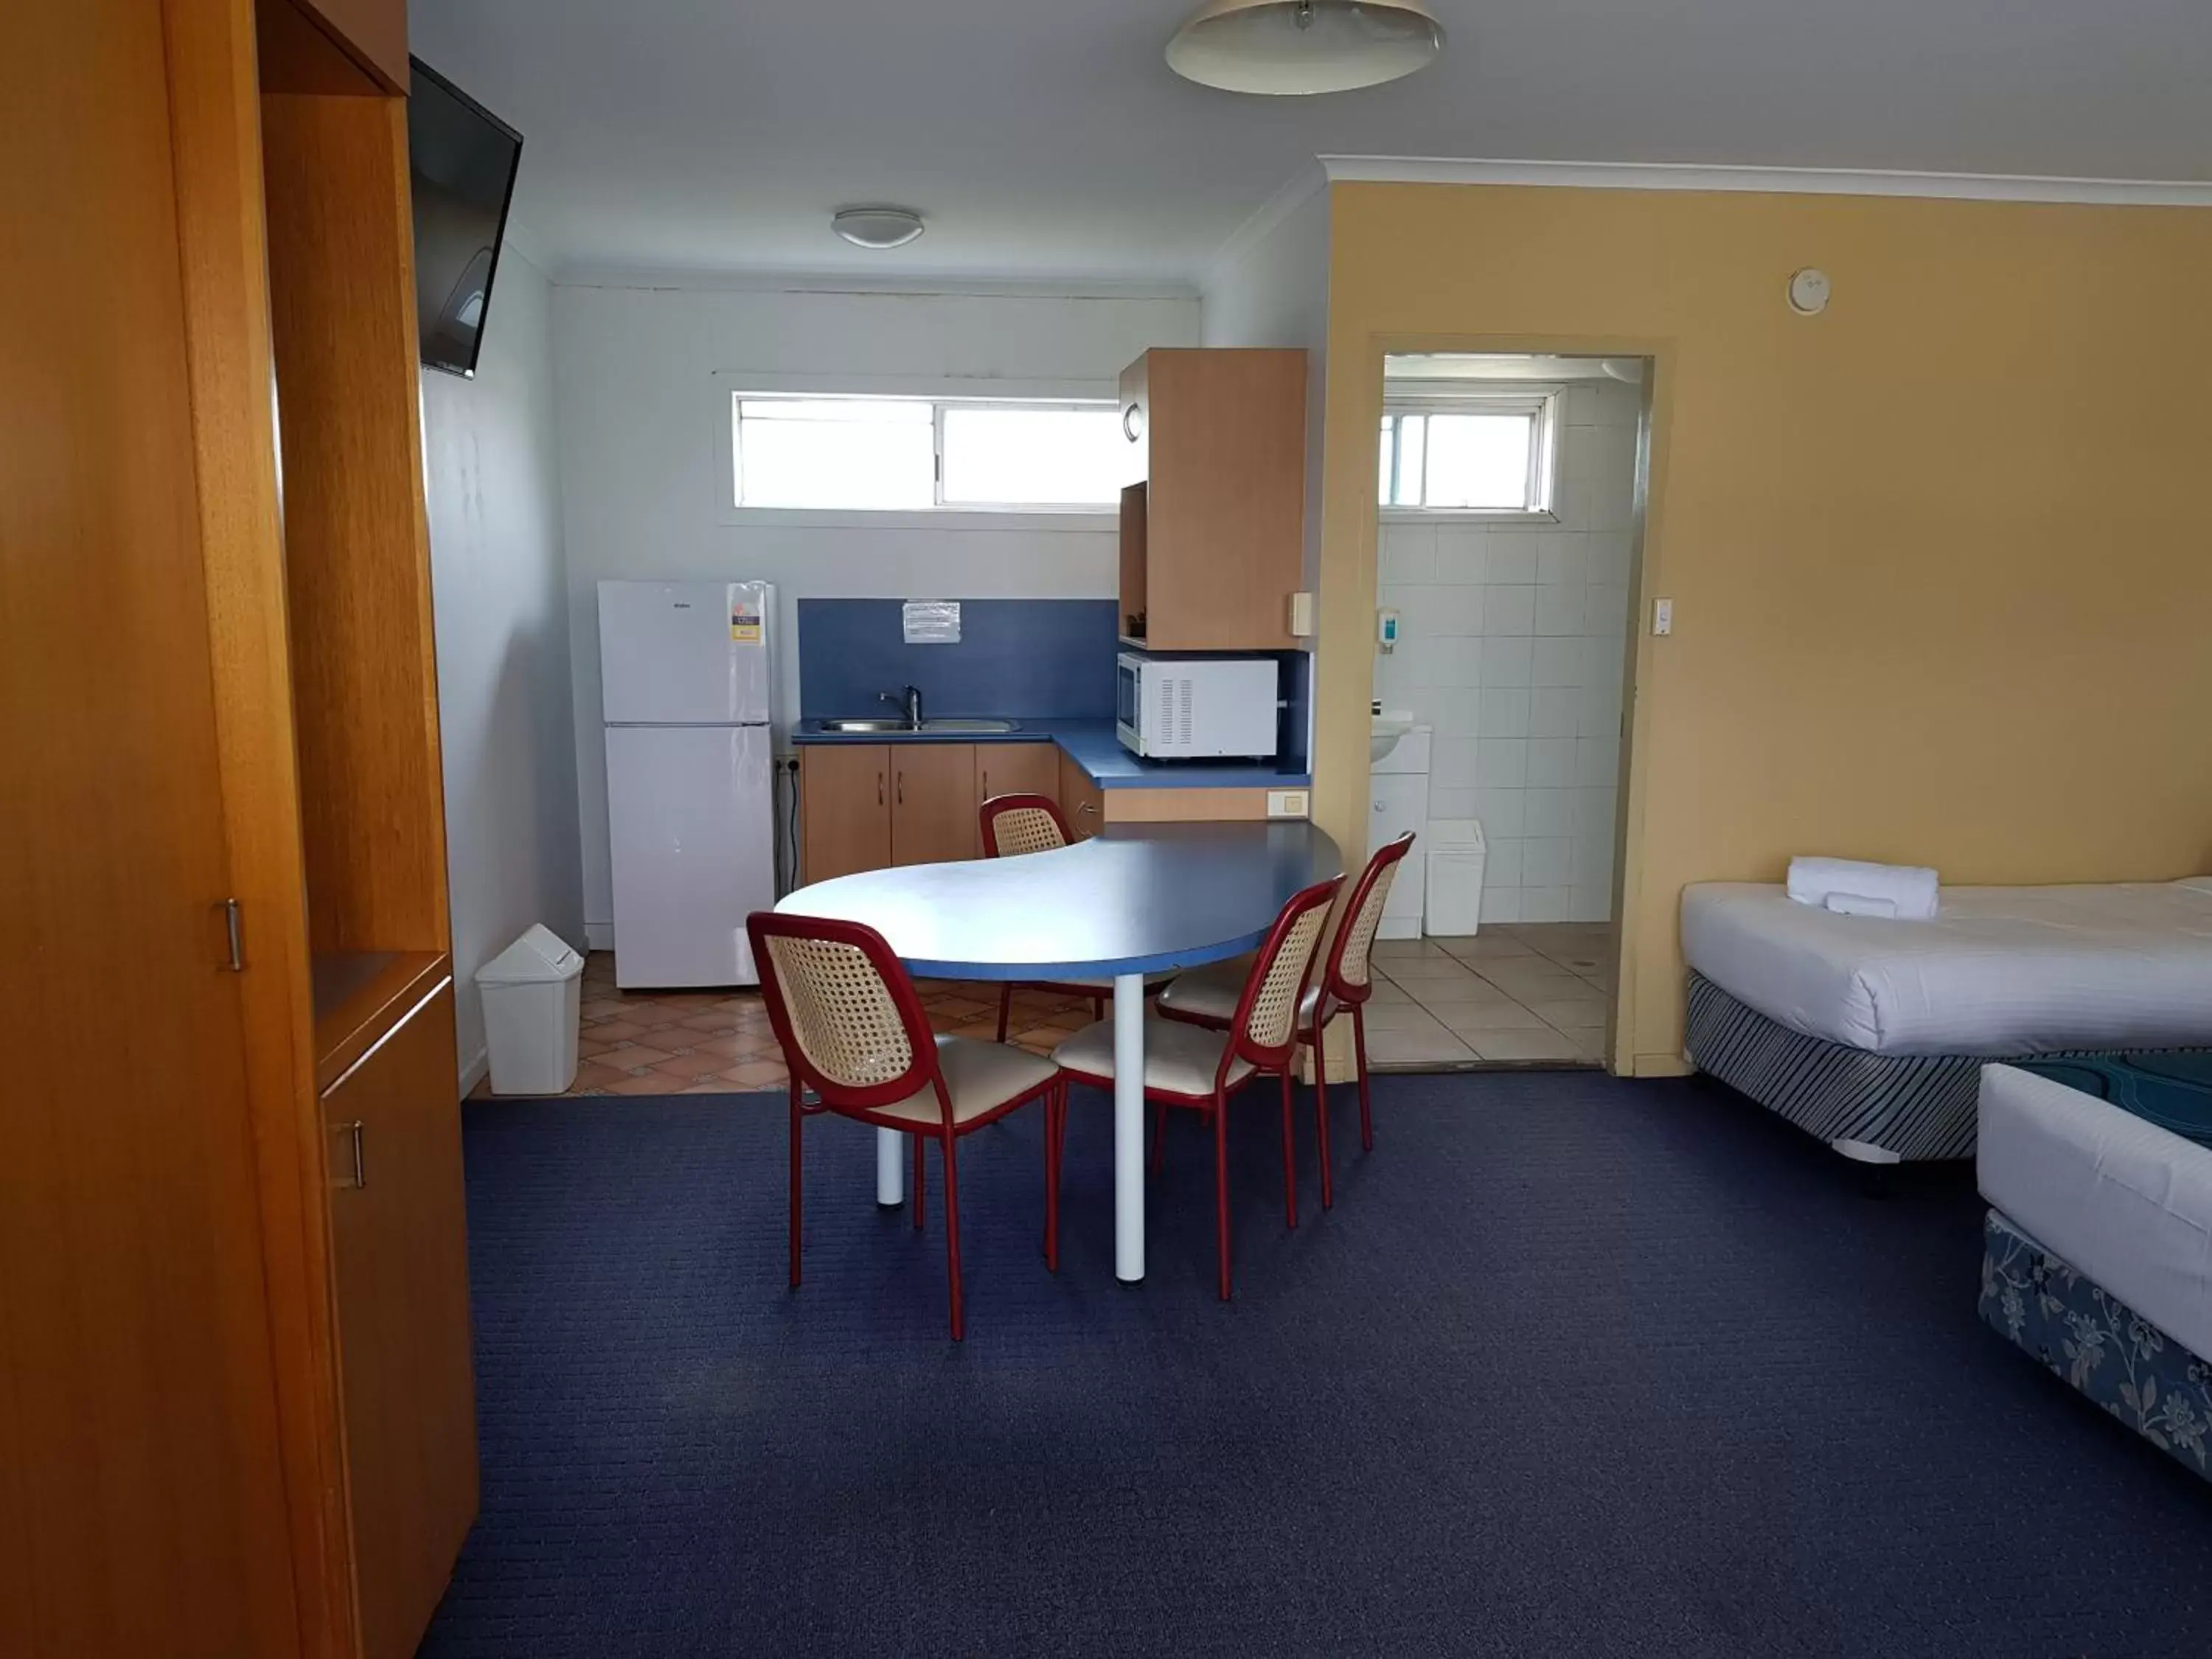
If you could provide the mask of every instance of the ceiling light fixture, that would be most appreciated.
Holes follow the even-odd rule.
[[[1396,80],[1425,67],[1441,52],[1446,35],[1421,0],[1206,0],[1169,42],[1166,61],[1177,74],[1200,84],[1231,91],[1273,95],[1304,95],[1353,89]]]
[[[902,246],[922,235],[925,227],[921,215],[904,208],[887,206],[848,208],[834,213],[830,224],[836,235],[854,246],[872,250],[885,250]]]

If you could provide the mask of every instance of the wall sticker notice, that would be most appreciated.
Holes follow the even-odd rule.
[[[907,600],[902,608],[903,642],[910,645],[959,643],[961,639],[961,608],[959,601],[937,600]]]
[[[758,646],[763,641],[763,615],[758,598],[751,595],[743,595],[732,599],[731,638],[733,642]]]

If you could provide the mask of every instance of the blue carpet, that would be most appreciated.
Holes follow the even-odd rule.
[[[1304,1224],[1285,1231],[1273,1119],[1256,1098],[1234,1121],[1237,1302],[1213,1297],[1208,1139],[1183,1119],[1152,1202],[1149,1283],[1130,1292],[1113,1282],[1107,1103],[1079,1091],[1071,1135],[1061,1273],[1041,1261],[1041,1115],[1033,1110],[963,1144],[969,1340],[946,1340],[940,1203],[925,1237],[873,1206],[872,1137],[853,1124],[811,1122],[806,1285],[785,1290],[781,1097],[471,1105],[466,1132],[484,1507],[422,1652],[428,1656],[975,1655],[2071,1655],[2212,1652],[2212,1492],[1984,1329],[1975,1317],[1980,1208],[1963,1170],[1910,1176],[1888,1199],[1870,1199],[1825,1148],[1717,1086],[1557,1073],[1389,1079],[1376,1085],[1377,1151],[1359,1156],[1353,1111],[1340,1114],[1337,1208],[1322,1217],[1304,1121]]]

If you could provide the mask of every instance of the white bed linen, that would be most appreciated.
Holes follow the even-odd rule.
[[[1702,883],[1685,889],[1681,919],[1684,951],[1690,966],[1740,1001],[1796,1031],[1882,1054],[2014,1055],[2071,1049],[2154,1048],[2212,1045],[2212,877],[2168,883],[1944,890],[1941,915],[1926,921],[1844,916],[1790,902],[1781,885]]]
[[[2012,1066],[1983,1067],[1977,1158],[1980,1191],[1991,1204],[2041,1244],[2201,1357],[2212,1357],[2212,1152],[2093,1097]]]

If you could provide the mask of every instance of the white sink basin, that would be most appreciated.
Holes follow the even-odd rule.
[[[1370,736],[1370,764],[1381,761],[1391,753],[1401,738],[1412,730],[1413,722],[1408,720],[1387,718],[1380,715],[1372,717]]]

